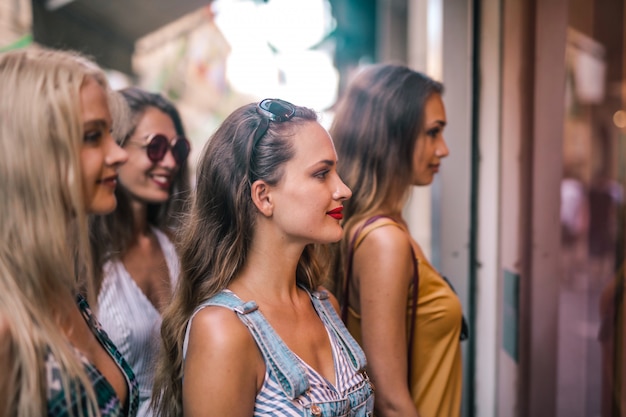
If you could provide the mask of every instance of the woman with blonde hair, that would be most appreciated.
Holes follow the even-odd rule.
[[[425,75],[400,65],[378,64],[363,69],[352,81],[339,101],[330,131],[337,147],[340,175],[353,190],[353,197],[345,203],[344,231],[335,268],[335,277],[339,278],[336,290],[342,309],[342,317],[353,335],[362,345],[368,360],[368,370],[376,388],[376,417],[420,417],[459,416],[462,379],[460,337],[462,322],[461,304],[452,289],[428,261],[417,242],[410,234],[403,212],[411,187],[431,185],[443,159],[449,152],[442,133],[447,121],[442,98],[443,86]]]
[[[0,54],[0,213],[0,388],[0,416],[134,416],[138,405],[138,392],[133,373],[90,312],[87,299],[93,303],[94,295],[89,285],[90,261],[87,222],[88,213],[105,214],[117,206],[114,191],[117,180],[117,169],[128,156],[115,142],[110,133],[121,107],[110,91],[104,74],[93,62],[75,53],[36,48]]]
[[[173,301],[164,312],[162,331],[164,346],[154,390],[154,399],[158,415],[165,416],[339,416],[366,417],[373,409],[373,390],[364,371],[365,359],[362,351],[340,321],[329,295],[320,285],[322,276],[315,245],[338,241],[343,233],[340,224],[342,204],[351,194],[336,172],[337,160],[332,141],[312,110],[277,99],[267,99],[237,109],[225,120],[212,137],[200,158],[195,198],[182,234],[181,273]]]

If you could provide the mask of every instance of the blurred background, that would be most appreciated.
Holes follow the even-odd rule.
[[[626,142],[626,0],[15,0],[0,0],[0,52],[37,45],[79,50],[93,57],[105,69],[114,88],[135,85],[164,93],[179,106],[193,147],[192,162],[223,118],[240,105],[267,97],[279,97],[317,110],[326,126],[331,124],[333,106],[349,79],[365,64],[391,61],[404,63],[445,83],[444,98],[449,123],[445,133],[451,152],[432,188],[415,190],[405,210],[413,232],[442,274],[448,276],[458,291],[471,327],[471,338],[464,343],[464,417],[521,416],[626,416],[626,341],[624,299]]]

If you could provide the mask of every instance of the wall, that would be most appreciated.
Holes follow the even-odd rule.
[[[476,310],[476,319],[472,334],[477,340],[475,359],[475,416],[492,417],[497,416],[498,370],[498,357],[501,347],[503,316],[501,300],[503,287],[500,277],[501,248],[500,227],[501,206],[498,192],[501,188],[502,162],[501,124],[502,84],[502,24],[501,19],[502,5],[500,0],[482,0],[480,7],[480,41],[479,45],[480,85],[478,93],[478,155],[479,159],[477,187],[478,191],[477,214],[476,283],[474,291]],[[500,390],[513,391],[507,387],[500,387]],[[506,394],[514,397],[514,391]]]

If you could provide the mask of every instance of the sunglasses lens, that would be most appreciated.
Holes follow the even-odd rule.
[[[182,165],[186,160],[189,154],[190,150],[190,145],[187,139],[180,137],[176,141],[172,149],[172,154],[178,165]]]
[[[169,147],[168,139],[163,135],[154,135],[147,147],[147,153],[148,157],[151,161],[155,163],[161,161],[165,156]]]
[[[292,118],[295,114],[295,110],[294,106],[290,103],[286,102],[282,100],[274,99],[265,99],[259,103],[259,107],[271,120],[279,122],[283,122],[288,120]]]

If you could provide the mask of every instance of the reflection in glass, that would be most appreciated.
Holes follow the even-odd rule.
[[[558,391],[558,416],[626,417],[626,343],[624,300],[624,264],[626,257],[626,206],[624,202],[624,187],[626,183],[626,152],[625,45],[626,37],[624,16],[626,1],[608,2],[597,0],[570,0],[569,28],[567,39],[566,67],[568,72],[565,102],[566,110],[563,144],[563,178],[561,184],[562,277],[560,281]]]

